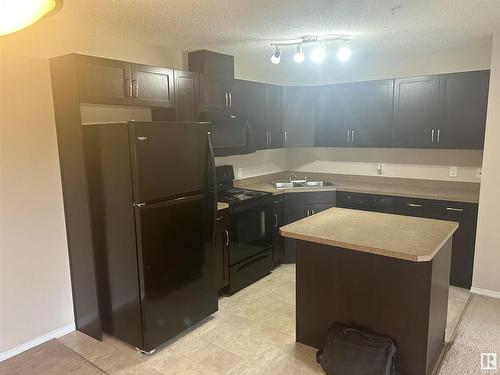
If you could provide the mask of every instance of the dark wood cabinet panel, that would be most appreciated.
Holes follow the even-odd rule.
[[[420,77],[395,79],[394,97],[394,105],[393,146],[398,147],[433,148],[437,139],[437,114],[438,100],[439,76],[424,76]]]
[[[175,95],[176,117],[176,121],[183,121],[187,122],[192,121],[198,121],[199,117],[199,80],[198,73],[175,70],[174,72],[175,88]]]
[[[283,146],[283,89],[281,86],[273,85],[267,85],[268,90],[267,99],[266,118],[267,128],[269,132],[269,137],[268,148],[279,148]]]
[[[337,194],[337,206],[343,208],[353,209],[378,212],[391,213],[396,213],[396,201],[394,197],[390,196],[379,195],[360,193],[342,192],[340,190]]]
[[[350,136],[350,132],[355,126],[355,120],[356,84],[337,84],[335,85],[329,85],[318,88],[315,125],[315,145],[322,147],[334,147],[351,146]]]
[[[439,147],[444,148],[475,149],[482,149],[484,145],[484,141],[488,94],[489,84],[489,71],[476,71],[474,72],[444,74],[439,77],[439,122],[438,127],[440,132]]]
[[[229,214],[228,209],[223,210],[219,210],[217,216],[215,243],[216,275],[217,278],[216,283],[219,290],[223,289],[229,285]]]
[[[104,104],[127,105],[133,104],[133,99],[131,73],[131,64],[127,62],[95,57],[78,55],[77,59],[78,63],[78,78],[80,102],[87,103]]]
[[[142,106],[161,107],[174,107],[175,103],[174,96],[174,75],[173,70],[169,69],[146,65],[132,64],[133,98],[134,105]]]
[[[234,77],[234,57],[229,55],[214,52],[206,50],[201,50],[188,53],[188,70],[191,71],[200,73],[213,80],[226,81],[232,80]]]
[[[200,112],[216,112],[225,110],[228,104],[228,98],[225,86],[223,82],[211,79],[201,75],[200,78]]]
[[[459,227],[455,233],[453,238],[450,283],[453,285],[465,288],[470,288],[472,284],[473,263],[474,259],[476,229],[477,225],[477,216],[478,204],[468,203],[397,197],[397,213],[402,215],[422,217],[443,220],[458,221]]]
[[[241,80],[233,80],[227,84],[226,89],[228,97],[228,107],[230,112],[233,113],[250,115],[252,109],[254,104],[258,83],[249,81]]]
[[[381,81],[373,81],[356,84],[355,109],[355,122],[353,130],[351,134],[351,142],[353,146],[362,147],[391,147],[391,138],[393,115],[393,104],[394,80],[383,80]]]
[[[314,145],[315,104],[316,87],[311,87],[304,86],[300,87],[285,87],[283,95],[283,128],[284,134],[283,143],[284,147],[308,147]]]
[[[251,125],[255,148],[259,150],[265,149],[269,147],[269,135],[266,112],[267,112],[268,92],[268,85],[256,83],[252,91],[252,107],[249,112],[249,116]]]
[[[276,197],[273,202],[273,260],[275,266],[281,263],[284,256],[284,241],[283,237],[279,233],[279,228],[285,224],[284,215],[284,205],[282,197]]]

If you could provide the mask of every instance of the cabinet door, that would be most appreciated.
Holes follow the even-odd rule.
[[[269,143],[267,148],[279,148],[283,146],[283,121],[282,117],[283,113],[283,88],[280,86],[272,85],[268,85],[266,117],[267,129],[269,132]]]
[[[284,147],[308,147],[314,145],[315,94],[315,88],[311,87],[287,87],[284,89],[283,104],[283,113],[284,143]]]
[[[391,147],[391,140],[393,109],[394,80],[383,80],[381,81],[373,81],[360,83],[356,85],[355,111],[356,117],[356,122],[351,137],[351,141],[355,146],[366,147]]]
[[[482,149],[484,145],[484,140],[487,106],[489,82],[489,71],[477,71],[469,72],[440,75],[439,94],[439,128],[440,132],[439,147],[448,148],[471,149]]]
[[[355,107],[356,85],[352,84],[339,84],[326,86],[319,88],[317,103],[315,129],[315,145],[320,147],[351,146],[350,137],[349,132],[354,129],[355,119]]]
[[[174,71],[175,85],[175,97],[176,119],[178,121],[185,121],[187,122],[198,121],[199,117],[199,82],[197,73],[176,70]]]
[[[438,93],[439,80],[438,76],[424,76],[420,77],[395,79],[394,110],[393,146],[400,147],[430,148],[435,146],[437,127],[437,115]]]
[[[219,212],[217,216],[215,245],[216,273],[216,285],[219,290],[229,286],[229,259],[228,255],[229,245],[229,226],[227,214]]]
[[[229,110],[233,113],[250,115],[251,110],[253,105],[253,101],[257,83],[248,81],[240,80],[234,80],[227,85],[226,90],[228,97],[228,106]]]
[[[255,84],[252,90],[252,107],[248,114],[250,122],[254,144],[257,150],[265,149],[269,147],[269,143],[270,139],[266,119],[267,97],[268,93],[266,84],[255,83]]]
[[[281,260],[284,255],[284,249],[283,238],[279,232],[279,228],[284,225],[284,219],[283,200],[280,196],[280,198],[274,200],[273,205],[273,258],[275,266],[281,263]]]
[[[310,215],[312,215],[316,214],[320,212],[328,209],[334,207],[334,204],[311,204],[309,208],[310,208]]]
[[[298,205],[294,206],[286,205],[284,210],[285,212],[285,223],[288,224],[294,222],[303,218],[307,217],[310,211],[310,205]],[[282,259],[282,263],[296,263],[296,240],[289,238],[284,238],[284,253]]]
[[[132,71],[134,105],[158,107],[173,107],[175,102],[174,99],[174,77],[173,70],[164,68],[144,65],[132,64]]]
[[[224,83],[221,81],[213,80],[203,76],[200,76],[200,112],[217,112],[225,110],[228,104],[228,99],[227,94]]]
[[[84,103],[130,105],[133,103],[132,93],[131,70],[131,64],[126,62],[101,58],[86,56],[78,56],[78,69],[79,81],[80,101]]]

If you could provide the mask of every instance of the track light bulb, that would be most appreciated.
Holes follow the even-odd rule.
[[[348,47],[344,46],[340,48],[337,53],[337,57],[340,61],[345,62],[349,60],[351,56],[351,51]]]
[[[317,63],[322,63],[325,58],[326,54],[325,49],[321,46],[314,48],[310,56],[311,60]]]
[[[301,45],[297,45],[297,49],[296,52],[294,56],[294,61],[297,63],[302,63],[305,59],[305,57],[303,52],[303,48]]]
[[[274,64],[280,64],[281,52],[277,46],[276,49],[276,50],[271,57],[271,62]]]

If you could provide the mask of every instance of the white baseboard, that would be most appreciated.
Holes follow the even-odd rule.
[[[470,291],[471,293],[481,295],[490,297],[500,299],[500,292],[495,291],[491,290],[484,289],[473,287],[472,287]]]
[[[76,324],[72,323],[67,325],[43,335],[36,338],[18,346],[4,352],[0,354],[0,362],[12,357],[29,349],[41,344],[54,338],[57,338],[72,332],[75,330],[75,325]]]

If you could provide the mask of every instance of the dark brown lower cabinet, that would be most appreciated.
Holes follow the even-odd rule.
[[[450,282],[451,285],[469,289],[472,284],[472,280],[478,208],[478,204],[468,203],[448,201],[421,199],[398,197],[397,202],[396,213],[409,216],[413,216],[444,220],[455,221],[459,223],[459,228],[455,233],[453,239]]]
[[[228,208],[223,210],[219,210],[217,214],[216,233],[215,239],[216,265],[216,278],[217,276],[216,284],[219,290],[226,288],[229,284],[229,212]]]
[[[280,264],[284,255],[284,241],[283,237],[279,233],[279,228],[284,225],[284,216],[283,197],[279,196],[274,199],[273,204],[273,263],[275,267]]]
[[[336,192],[306,192],[304,193],[288,193],[284,195],[284,223],[285,225],[312,215],[335,206],[336,202]],[[281,263],[296,263],[296,241],[289,238],[284,238],[284,249]]]

